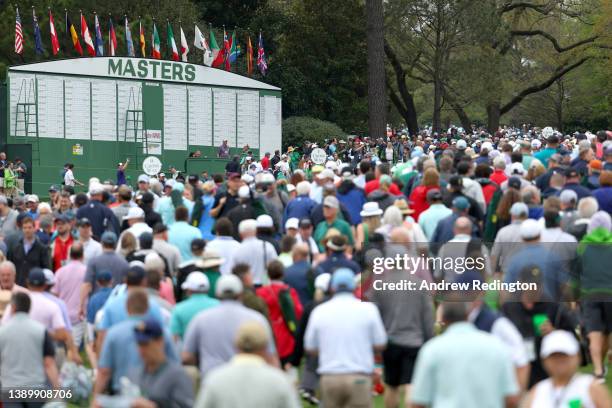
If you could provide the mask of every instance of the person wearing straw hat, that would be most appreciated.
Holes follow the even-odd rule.
[[[370,236],[381,226],[381,215],[383,214],[383,210],[379,206],[378,202],[373,201],[364,203],[360,216],[362,217],[362,222],[357,225],[356,231],[355,246],[358,250],[368,246]]]
[[[572,333],[561,330],[555,330],[544,337],[540,351],[540,355],[543,360],[544,367],[550,377],[538,383],[533,387],[528,395],[524,406],[528,408],[545,407],[563,407],[606,408],[612,406],[612,400],[604,385],[597,382],[593,375],[578,373],[580,362],[580,348],[578,342]]]
[[[210,249],[205,251],[201,259],[196,260],[196,267],[200,268],[209,281],[209,285],[208,296],[214,297],[217,282],[221,275],[219,269],[219,268],[225,261],[218,252]]]

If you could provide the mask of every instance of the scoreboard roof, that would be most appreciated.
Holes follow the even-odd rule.
[[[280,91],[280,88],[243,76],[223,70],[195,64],[163,60],[125,57],[94,57],[90,58],[79,58],[59,60],[13,66],[9,68],[9,72],[29,72],[50,74],[129,79],[162,81],[169,82],[238,88],[257,89]]]

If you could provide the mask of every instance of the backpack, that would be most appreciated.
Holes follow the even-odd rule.
[[[283,287],[278,293],[278,299],[282,316],[285,323],[291,335],[294,337],[298,326],[298,323],[296,315],[295,308],[289,287]]]

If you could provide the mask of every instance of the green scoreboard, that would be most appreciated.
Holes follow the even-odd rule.
[[[247,145],[258,155],[281,148],[281,90],[274,86],[226,71],[188,63],[123,57],[98,57],[69,59],[9,67],[2,106],[5,110],[6,125],[3,143],[10,159],[20,156],[29,166],[32,192],[45,195],[50,184],[59,184],[62,167],[67,162],[75,163],[75,176],[83,181],[93,177],[115,180],[116,165],[129,157],[132,163],[127,174],[133,178],[142,171],[141,164],[146,157],[155,156],[161,160],[164,170],[172,166],[180,170],[186,168],[186,160],[190,152],[200,150],[205,158],[214,158],[218,147],[225,139],[234,152]]]

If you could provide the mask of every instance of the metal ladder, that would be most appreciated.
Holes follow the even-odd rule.
[[[38,126],[37,105],[34,79],[22,79],[18,96],[15,115],[14,137],[18,143],[29,144],[32,146],[32,162],[39,163],[40,159],[39,141],[38,134]],[[27,139],[34,138],[33,141]]]
[[[128,137],[133,140],[134,148],[128,150],[127,156],[136,166],[140,165],[140,159],[142,155],[148,155],[148,143],[145,132],[144,125],[145,120],[144,115],[144,111],[141,109],[136,109],[140,106],[140,93],[136,96],[133,88],[131,88],[128,103],[128,108],[126,111],[124,141],[125,143],[129,141]]]

